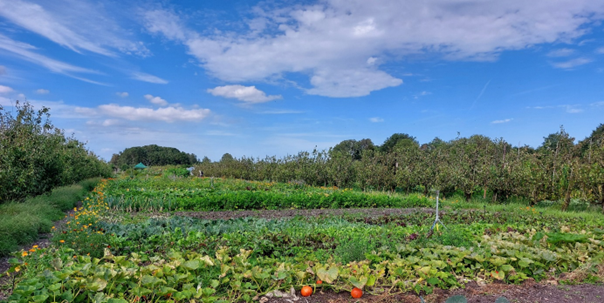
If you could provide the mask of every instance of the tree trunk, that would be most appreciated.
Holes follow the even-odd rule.
[[[563,203],[562,210],[565,211],[566,211],[568,207],[570,202],[570,198],[571,192],[570,190],[567,190],[565,194],[564,205]]]
[[[483,187],[483,199],[486,199],[487,190],[486,186],[484,189]]]

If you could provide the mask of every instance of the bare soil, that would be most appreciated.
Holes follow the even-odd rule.
[[[447,290],[436,289],[433,294],[422,296],[426,303],[443,303],[450,297],[454,295],[464,295],[470,303],[494,303],[498,297],[505,297],[512,303],[599,303],[604,302],[604,286],[591,284],[573,285],[553,285],[536,283],[531,280],[519,285],[510,285],[497,283],[480,286],[473,282],[467,284],[465,289]],[[349,293],[336,293],[331,291],[318,292],[307,298],[299,297],[295,302],[292,298],[272,298],[265,302],[270,303],[335,303],[356,302],[379,303],[421,303],[420,296],[414,293],[404,293],[384,295],[365,295],[359,299],[353,299]]]
[[[173,213],[174,216],[185,216],[208,220],[227,219],[231,219],[247,217],[252,217],[269,219],[290,218],[298,216],[313,217],[333,215],[338,216],[349,214],[362,214],[369,217],[377,217],[387,215],[391,215],[406,214],[416,212],[434,213],[434,209],[426,208],[351,208],[349,209],[297,209],[275,210],[252,210],[230,211],[212,211],[196,212],[186,211]]]

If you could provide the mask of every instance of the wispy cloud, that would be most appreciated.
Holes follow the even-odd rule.
[[[205,135],[212,136],[236,136],[236,134],[224,131],[218,130],[210,130],[205,132]]]
[[[164,99],[158,96],[153,96],[149,94],[145,94],[147,95],[144,95],[145,99],[146,99],[153,104],[161,106],[167,106],[169,103]]]
[[[546,56],[551,57],[566,57],[571,55],[575,53],[575,51],[574,49],[564,48],[560,48],[562,49],[558,49],[550,51]]]
[[[561,104],[563,105],[547,106],[529,106],[525,108],[529,109],[533,109],[538,110],[548,109],[561,108],[565,110],[568,113],[574,114],[583,112],[584,110],[579,106],[581,105],[565,104]],[[594,104],[595,103],[590,104],[593,106]]]
[[[49,94],[50,92],[49,90],[45,89],[39,89],[35,90],[35,93],[38,94]]]
[[[133,72],[131,76],[131,78],[137,80],[150,83],[159,84],[166,84],[169,82],[168,81],[153,75],[145,73],[139,72]]]
[[[76,66],[60,61],[52,59],[34,52],[36,48],[32,45],[16,41],[4,35],[0,34],[0,48],[19,58],[44,67],[50,70],[50,71],[66,75],[73,78],[83,81],[96,84],[103,84],[98,82],[74,75],[76,73],[101,74],[97,71],[96,71]]]
[[[476,102],[480,99],[486,90],[491,81],[491,79],[490,78],[485,84],[479,94],[476,98],[472,104],[470,108],[471,109],[475,106]]]
[[[4,94],[9,93],[14,91],[11,87],[5,86],[4,85],[0,85],[0,94]]]
[[[596,102],[589,104],[592,106],[598,107],[603,106],[604,106],[604,101],[598,101],[600,102]]]
[[[604,47],[601,47],[597,49],[594,51],[598,54],[604,54]]]
[[[123,30],[110,15],[105,8],[108,6],[85,0],[73,1],[66,0],[44,1],[39,4],[22,0],[0,0],[0,15],[14,24],[44,37],[62,46],[79,53],[83,50],[107,56],[116,56],[113,49],[124,53],[133,53],[145,56],[150,53],[141,42],[131,41],[126,36],[129,32]]]
[[[249,103],[261,103],[279,99],[283,99],[281,95],[266,95],[266,93],[258,89],[254,86],[231,85],[222,86],[216,87],[212,89],[207,89],[207,92],[215,96],[218,96],[226,98],[231,98],[235,99]]]
[[[290,110],[271,110],[267,111],[262,111],[258,113],[263,114],[276,115],[285,114],[300,114],[305,113],[304,111]]]
[[[499,120],[495,120],[490,123],[494,124],[499,124],[511,122],[513,119],[514,118],[509,118],[507,119]]]
[[[384,122],[384,119],[379,117],[373,117],[368,120],[373,123],[377,123]]]
[[[7,74],[7,70],[5,66],[0,65],[0,75],[5,75]]]
[[[414,95],[414,99],[419,99],[420,97],[427,96],[432,94],[432,92],[427,91],[423,91],[419,93]]]
[[[127,92],[116,92],[116,95],[122,98],[125,98],[129,96],[129,93]]]
[[[570,105],[563,106],[566,108],[566,112],[569,113],[574,114],[583,112],[584,110],[575,106],[571,105]]]
[[[551,63],[555,68],[566,69],[571,69],[582,65],[587,64],[593,61],[592,59],[581,57],[582,58],[577,58],[562,62]]]

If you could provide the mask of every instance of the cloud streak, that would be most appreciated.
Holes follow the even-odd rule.
[[[565,69],[570,69],[583,65],[587,64],[594,61],[588,58],[582,57],[581,58],[577,58],[562,62],[560,62],[552,63],[552,66],[556,68]]]
[[[512,121],[513,119],[514,118],[510,118],[506,119],[500,120],[495,120],[490,123],[492,124],[499,124],[508,123]]]
[[[165,84],[169,83],[168,81],[153,75],[145,73],[139,72],[134,72],[131,74],[131,78],[140,81],[157,84]]]
[[[114,49],[124,53],[134,53],[144,56],[149,55],[149,51],[140,43],[131,41],[123,36],[125,32],[118,25],[105,9],[106,6],[83,0],[73,1],[68,0],[46,1],[40,1],[40,5],[32,1],[14,0],[0,0],[0,15],[16,25],[46,38],[77,53],[86,51],[112,57],[116,56]]]

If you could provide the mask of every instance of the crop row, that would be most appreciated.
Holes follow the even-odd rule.
[[[224,180],[198,179],[170,180],[166,178],[158,179],[152,178],[148,180],[121,180],[113,181],[106,190],[106,201],[110,208],[129,211],[135,211],[148,210],[152,211],[195,210],[211,211],[218,210],[287,209],[291,208],[308,209],[335,208],[392,207],[429,207],[434,204],[426,196],[414,194],[406,196],[397,194],[375,193],[367,193],[345,189],[313,187],[304,186],[299,189],[294,189],[296,185],[277,183],[250,182],[239,180]]]

